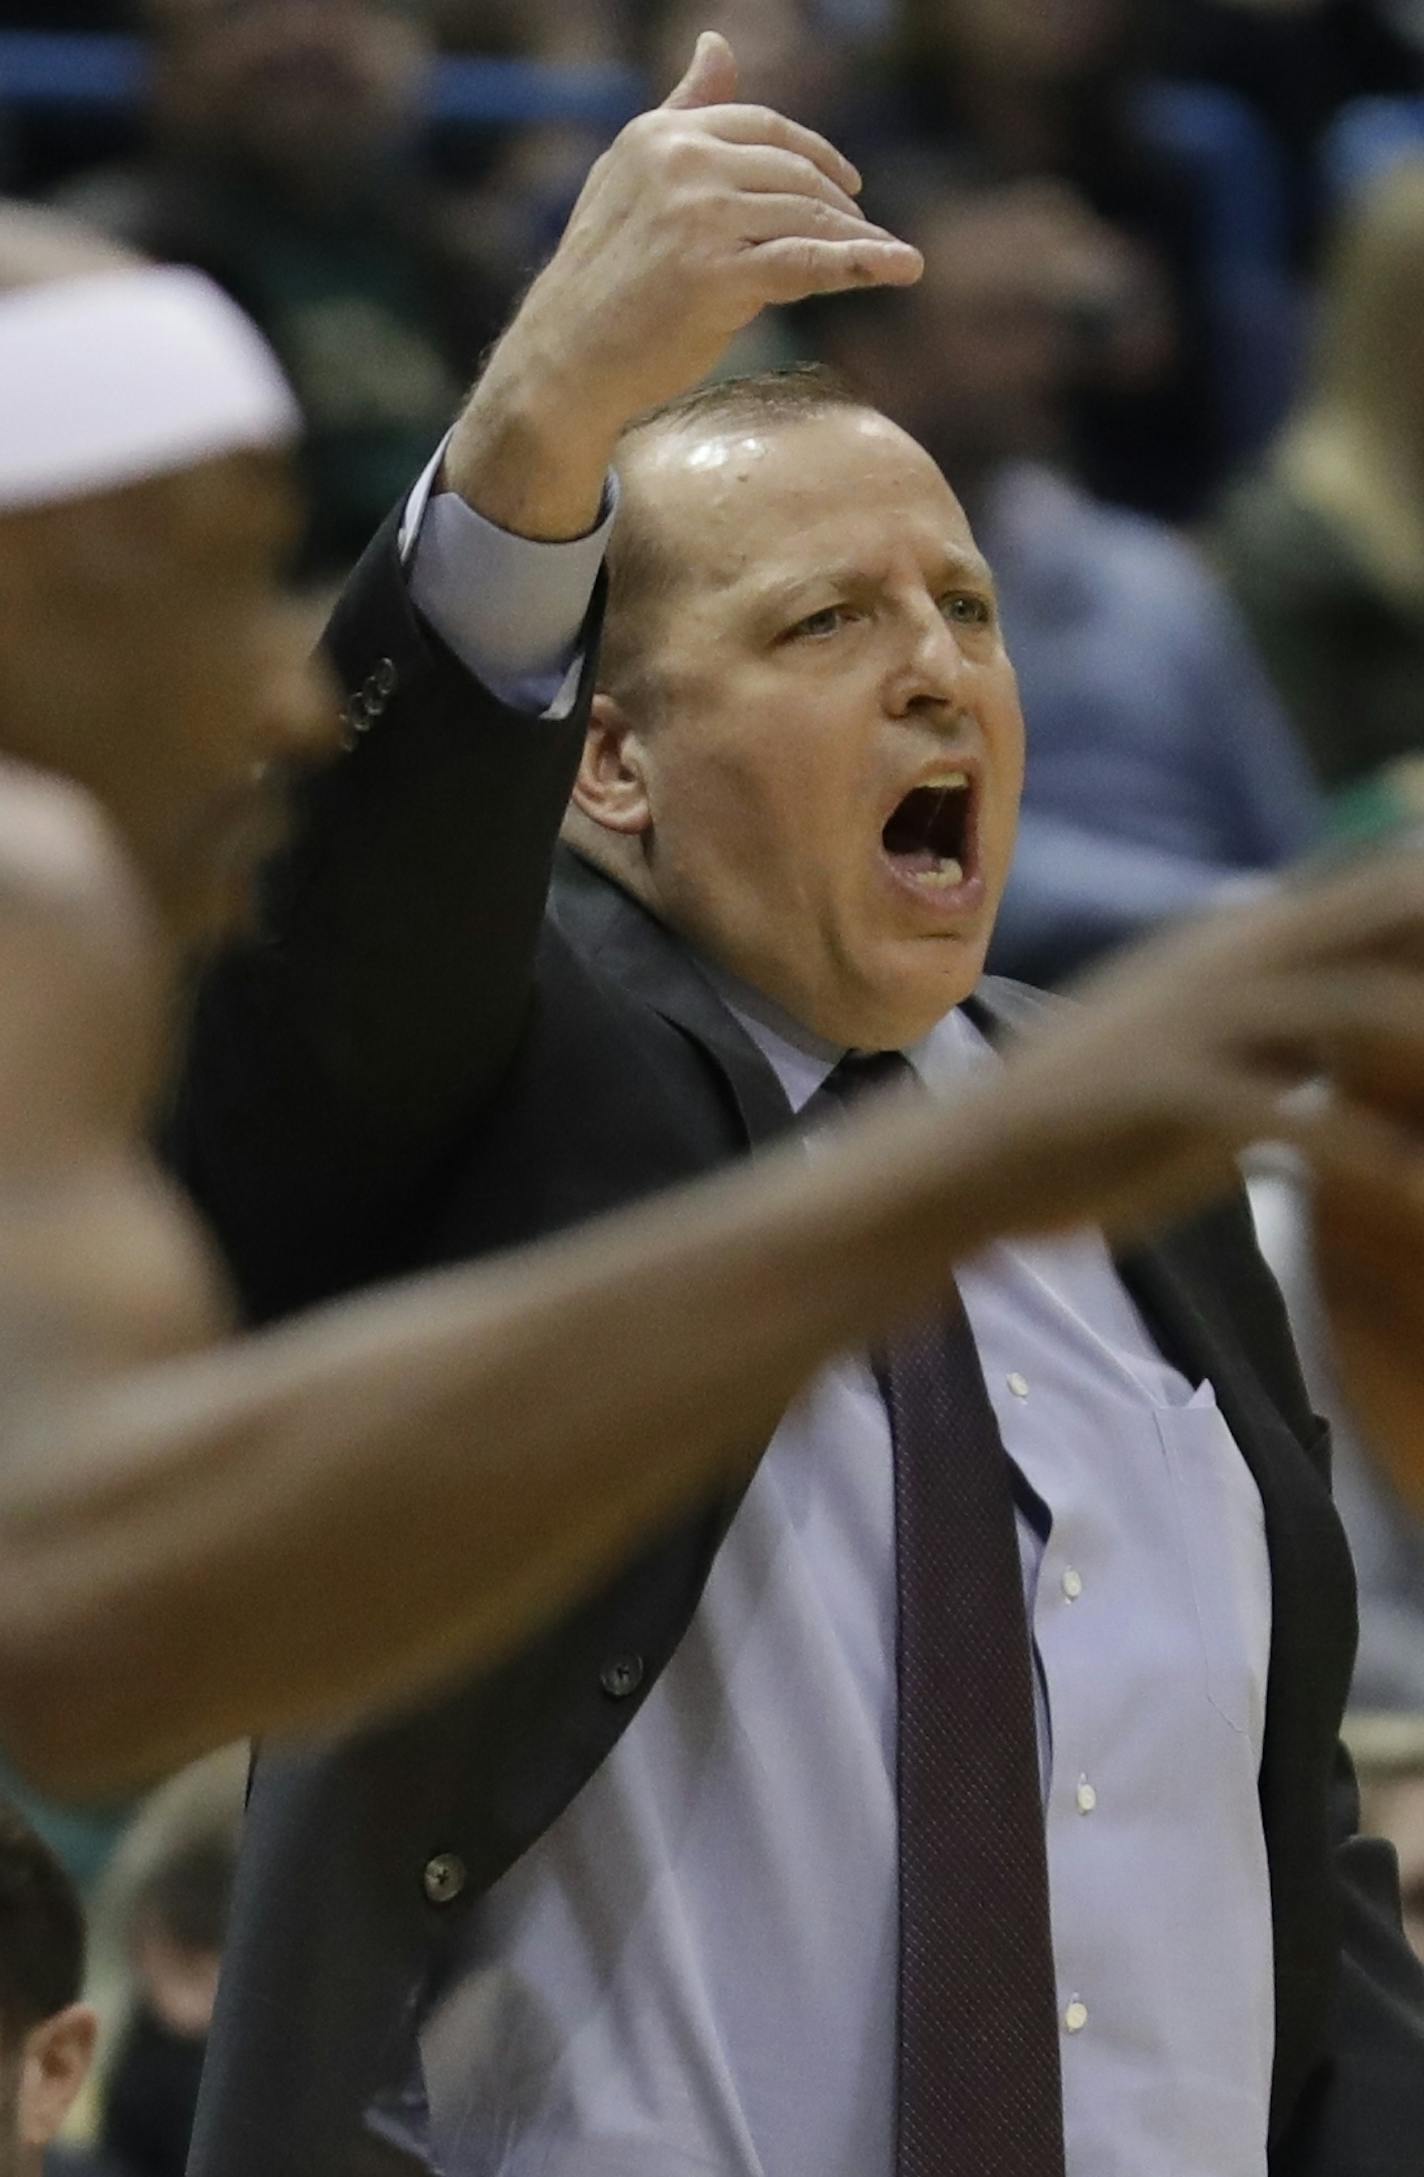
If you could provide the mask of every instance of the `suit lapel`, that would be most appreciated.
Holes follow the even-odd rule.
[[[1292,1736],[1289,1726],[1302,1641],[1328,1597],[1327,1619],[1352,1590],[1353,1572],[1322,1474],[1270,1395],[1251,1355],[1250,1293],[1222,1287],[1222,1266],[1242,1251],[1242,1232],[1225,1232],[1214,1211],[1119,1259],[1119,1273],[1167,1359],[1194,1383],[1210,1378],[1224,1418],[1260,1491],[1272,1577],[1273,1622],[1268,1734],[1261,1788],[1268,1819],[1279,1802],[1273,1786]],[[556,915],[579,947],[696,1043],[712,1061],[735,1102],[747,1138],[755,1146],[789,1130],[794,1118],[773,1071],[679,942],[633,899],[581,858],[561,849],[555,896]],[[968,1016],[992,1041],[1001,1042],[1055,1002],[1043,994],[988,978],[964,1007]]]
[[[1328,1773],[1353,1658],[1353,1572],[1322,1468],[1289,1425],[1290,1393],[1279,1404],[1254,1351],[1265,1271],[1251,1254],[1245,1206],[1207,1215],[1120,1259],[1118,1269],[1167,1359],[1194,1382],[1210,1378],[1222,1413],[1260,1491],[1272,1581],[1272,1640],[1260,1793],[1272,1881],[1277,2013],[1281,2036],[1273,2088],[1273,2137],[1300,2083],[1279,2059],[1293,2019],[1323,2006],[1328,1994],[1331,1902],[1319,1898],[1318,1839],[1300,1824],[1299,1778]],[[556,919],[577,946],[693,1042],[717,1071],[753,1146],[786,1132],[794,1120],[775,1074],[678,941],[619,887],[563,849],[553,894]],[[1055,1002],[1041,993],[988,979],[964,1010],[989,1039],[1001,1041]],[[727,1497],[704,1536],[708,1563],[744,1493],[740,1487]],[[1295,1909],[1308,1890],[1311,1911]]]
[[[749,1144],[758,1145],[790,1130],[795,1118],[774,1072],[681,942],[623,889],[569,849],[559,849],[553,899],[555,918],[583,954],[637,995],[702,1050],[714,1064],[734,1102]]]

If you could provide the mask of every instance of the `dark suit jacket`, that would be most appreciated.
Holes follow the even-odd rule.
[[[300,845],[273,878],[265,942],[224,963],[201,996],[174,1130],[182,1170],[224,1241],[255,1317],[412,1265],[449,1261],[553,1231],[713,1167],[784,1130],[790,1115],[776,1079],[683,952],[645,912],[580,862],[563,862],[545,915],[557,829],[579,750],[583,707],[561,726],[505,713],[470,682],[409,609],[388,530],[371,551],[338,613],[332,645],[347,686],[363,693],[354,752],[310,790]],[[343,2177],[412,2167],[366,2139],[361,2116],[378,2091],[408,2078],[422,2009],[473,1905],[574,1797],[630,1721],[685,1630],[735,1505],[722,1500],[678,1527],[501,1668],[359,1737],[258,1761],[231,1941],[191,2166],[193,2177]],[[1261,1792],[1273,1887],[1278,2024],[1272,2177],[1417,2177],[1424,2151],[1424,1983],[1402,1944],[1391,1854],[1355,1837],[1356,1797],[1336,1739],[1356,1641],[1351,1565],[1328,1495],[1326,1448],[1303,1393],[1279,1297],[1254,1248],[1244,1205],[1233,1200],[1123,1267],[1169,1358],[1195,1377],[1209,1374],[1264,1500],[1274,1585],[1274,1631]],[[980,1015],[992,1024],[1036,1001],[986,985]]]

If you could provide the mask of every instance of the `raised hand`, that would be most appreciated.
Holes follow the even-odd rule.
[[[732,338],[766,307],[850,287],[911,284],[923,270],[919,253],[866,219],[856,201],[861,177],[822,136],[764,107],[736,103],[737,63],[725,39],[704,32],[685,77],[663,105],[634,119],[593,167],[554,257],[534,285],[491,361],[452,445],[446,466],[451,484],[491,518],[528,535],[568,535],[591,526],[618,433],[633,415],[692,386],[718,362]]]
[[[1235,1154],[1255,1139],[1289,1139],[1303,1151],[1321,1186],[1326,1249],[1396,1282],[1391,1299],[1357,1325],[1346,1276],[1337,1281],[1336,1311],[1362,1358],[1351,1379],[1365,1366],[1368,1320],[1423,1326],[1424,1175],[1424,856],[1415,849],[1176,931],[1145,946],[1083,986],[1079,1005],[1047,1008],[1041,1025],[1014,1049],[988,1092],[949,1114],[951,1127],[968,1126],[973,1146],[957,1199],[988,1238],[1094,1221],[1126,1241],[1220,1193],[1235,1180]],[[1424,1476],[1424,1335],[1413,1340],[1415,1458]],[[1307,1082],[1318,1086],[1306,1100],[1291,1096]],[[1396,1397],[1386,1379],[1375,1404]]]

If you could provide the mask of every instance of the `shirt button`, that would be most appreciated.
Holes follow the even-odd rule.
[[[628,1654],[610,1659],[600,1674],[600,1682],[605,1693],[615,1699],[623,1699],[632,1695],[642,1683],[645,1673],[644,1661],[638,1654]]]
[[[427,1863],[423,1872],[423,1886],[427,1899],[433,1904],[443,1906],[453,1902],[462,1893],[467,1881],[467,1868],[459,1856],[449,1853],[441,1853],[432,1857]]]
[[[1079,1811],[1085,1815],[1090,1814],[1096,1809],[1098,1801],[1096,1790],[1087,1779],[1083,1777],[1078,1784],[1076,1795],[1076,1801]]]
[[[1080,1999],[1074,1998],[1068,2005],[1064,2014],[1064,2025],[1070,2034],[1081,2032],[1088,2022],[1089,2013],[1086,2006]]]
[[[1028,1398],[1030,1391],[1029,1383],[1022,1374],[1015,1372],[1009,1374],[1006,1380],[1008,1388],[1013,1395],[1020,1400],[1024,1400]]]
[[[1083,1591],[1083,1581],[1081,1575],[1074,1567],[1065,1568],[1062,1578],[1062,1589],[1065,1596],[1070,1602],[1079,1599]]]

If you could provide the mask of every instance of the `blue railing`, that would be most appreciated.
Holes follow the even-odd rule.
[[[477,128],[545,121],[573,123],[614,130],[642,104],[641,84],[633,71],[614,66],[561,67],[522,59],[445,57],[431,71],[426,108],[431,121]],[[16,109],[123,110],[141,103],[150,74],[147,48],[140,39],[100,33],[60,33],[0,31],[0,102]]]

